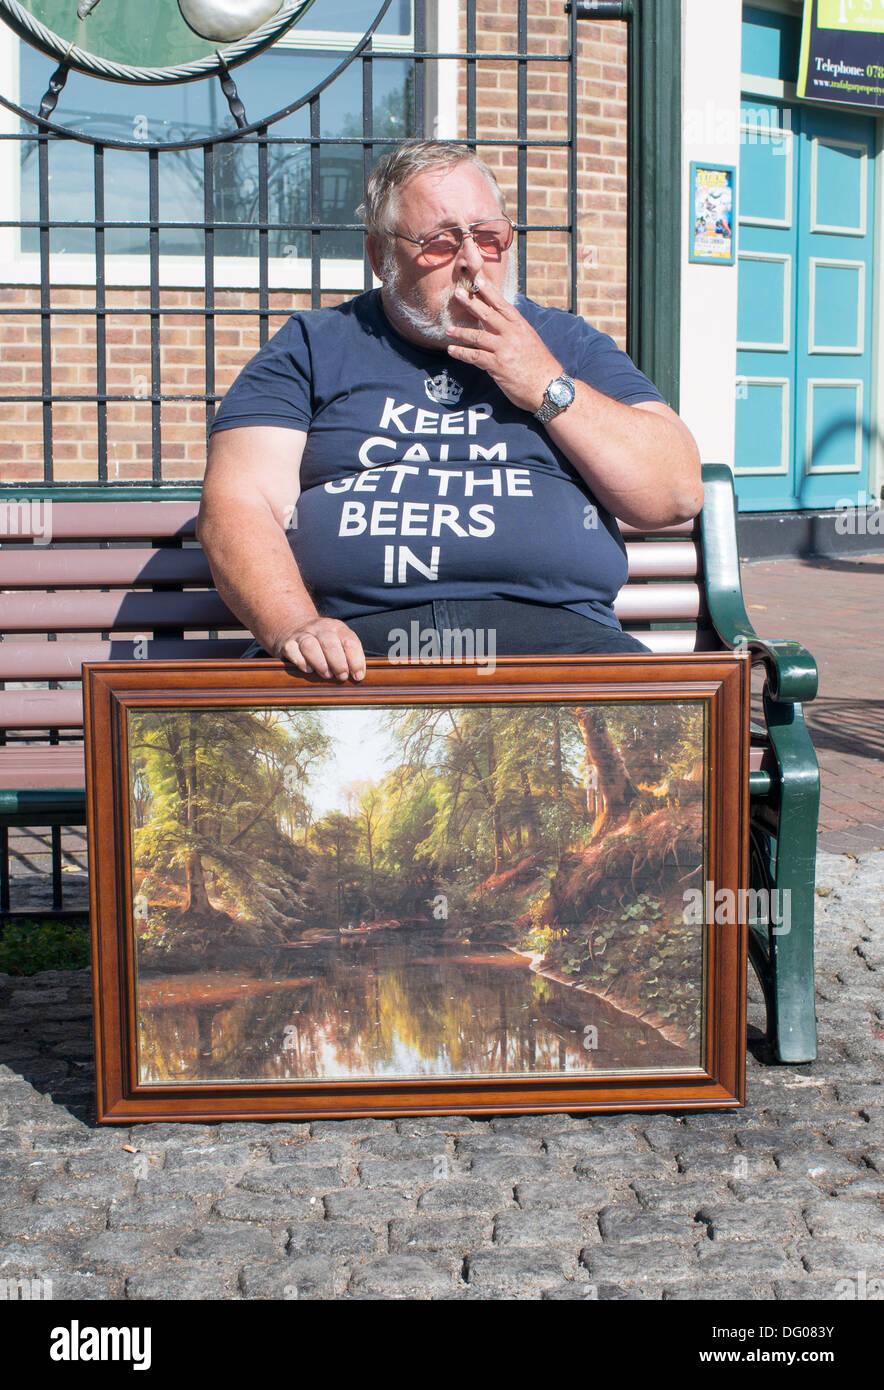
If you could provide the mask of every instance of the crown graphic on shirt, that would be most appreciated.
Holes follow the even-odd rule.
[[[456,404],[462,395],[463,387],[449,375],[444,369],[440,374],[434,377],[428,377],[425,383],[425,390],[428,397],[437,404]]]

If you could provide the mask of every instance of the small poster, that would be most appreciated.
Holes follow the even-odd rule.
[[[735,264],[734,224],[736,169],[732,166],[717,166],[693,162],[691,166],[691,194],[692,212],[690,261],[728,265]]]
[[[811,0],[805,4],[797,92],[800,98],[881,109],[884,105],[884,0]]]

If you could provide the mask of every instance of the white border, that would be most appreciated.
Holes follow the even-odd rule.
[[[865,356],[865,315],[866,267],[865,262],[822,257],[811,257],[808,259],[809,277],[808,355],[825,354],[835,356]],[[857,322],[858,343],[854,347],[821,345],[816,343],[814,336],[815,328],[816,294],[816,271],[818,266],[825,266],[848,269],[859,270],[859,296]]]
[[[770,377],[739,375],[736,382],[747,385],[776,386],[781,387],[783,399],[783,408],[781,412],[781,461],[779,466],[769,467],[734,466],[735,476],[788,476],[790,472],[790,443],[792,431],[791,378],[785,377]]]
[[[864,142],[844,140],[833,137],[812,135],[811,142],[810,232],[845,236],[864,237],[867,233],[868,175],[868,148]],[[861,222],[858,227],[825,224],[817,222],[818,156],[818,148],[820,144],[830,147],[837,147],[857,149],[862,152],[860,186],[860,210]]]
[[[834,474],[849,474],[860,473],[862,469],[863,433],[862,427],[864,382],[860,379],[842,378],[807,378],[807,397],[804,469],[805,476],[824,476]],[[815,466],[809,463],[813,456],[814,409],[813,402],[815,390],[840,389],[853,386],[856,390],[857,412],[855,416],[855,451],[856,462],[854,466],[847,465]]]
[[[793,259],[792,254],[746,251],[739,253],[737,259],[739,264],[746,260],[779,262],[785,266],[783,281],[783,339],[779,343],[769,342],[744,342],[737,339],[737,351],[781,352],[789,352],[791,348],[792,292],[792,267]]]

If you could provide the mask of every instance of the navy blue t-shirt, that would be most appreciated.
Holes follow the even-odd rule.
[[[383,310],[379,290],[372,290],[336,307],[295,313],[243,369],[223,400],[212,430],[251,426],[284,426],[308,432],[300,470],[301,491],[289,540],[301,574],[320,612],[341,620],[439,599],[509,598],[565,607],[618,628],[612,604],[627,575],[626,551],[616,523],[532,415],[512,404],[485,371],[408,342],[392,328]],[[620,402],[661,401],[661,394],[609,337],[572,314],[518,297],[515,304],[569,374]]]

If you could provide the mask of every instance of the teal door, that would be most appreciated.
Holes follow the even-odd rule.
[[[749,97],[744,100],[739,187],[738,334],[735,475],[741,511],[826,507],[845,497],[865,496],[869,478],[874,249],[874,118]]]

